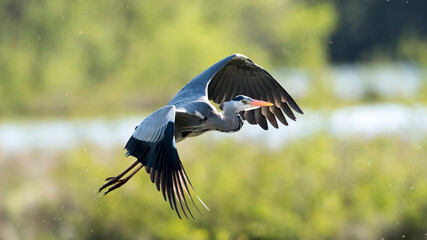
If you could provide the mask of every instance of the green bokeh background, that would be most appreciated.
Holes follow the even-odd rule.
[[[425,106],[427,101],[426,67],[427,63],[427,5],[421,1],[318,1],[273,0],[259,1],[108,1],[0,0],[0,121],[5,122],[63,119],[115,118],[145,114],[164,105],[185,83],[212,64],[233,53],[243,53],[268,70],[286,68],[304,70],[311,80],[307,92],[295,99],[303,110],[328,112],[343,107],[364,104],[397,102],[409,106],[418,105]],[[49,152],[23,149],[19,154],[10,155],[0,152],[0,239],[382,239],[427,239],[427,136],[412,142],[395,135],[367,138],[363,136],[341,139],[322,132],[278,148],[271,149],[257,142],[231,140],[213,141],[208,136],[179,143],[179,153],[197,193],[210,208],[210,212],[203,209],[196,221],[179,220],[144,174],[138,174],[124,187],[105,198],[96,193],[104,178],[116,174],[134,160],[125,158],[122,146],[105,149],[85,143],[67,150]],[[369,94],[357,99],[340,99],[334,96],[329,67],[344,64],[384,65],[397,62],[411,63],[422,71],[420,88],[410,96],[380,96]]]

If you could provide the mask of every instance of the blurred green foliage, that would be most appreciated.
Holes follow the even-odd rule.
[[[397,9],[396,4],[382,5],[378,3],[369,5],[338,1],[302,1],[280,0],[256,1],[182,1],[178,4],[171,1],[107,1],[102,3],[82,1],[28,1],[0,0],[0,97],[0,113],[1,117],[50,116],[75,117],[101,115],[116,116],[146,109],[153,110],[163,105],[181,87],[200,72],[224,57],[237,52],[247,55],[269,70],[282,67],[303,68],[309,71],[309,76],[313,86],[301,100],[306,106],[333,105],[339,101],[331,93],[329,76],[327,71],[330,55],[336,53],[357,56],[358,48],[353,46],[359,39],[366,49],[373,49],[368,56],[373,60],[387,61],[395,56],[425,65],[427,58],[423,25],[415,24],[402,34],[394,33],[392,28],[385,27],[388,14],[378,15],[378,21],[372,21],[378,8],[385,7],[391,13]],[[395,45],[376,45],[371,31],[365,31],[363,25],[371,23],[387,33],[391,32],[390,38],[379,38]],[[410,19],[400,23],[397,31],[414,22],[411,17],[420,15],[417,7],[405,8],[405,13]],[[392,47],[395,54],[387,54]],[[425,91],[421,91],[420,96],[427,95]],[[359,58],[366,60],[366,54]]]
[[[28,163],[25,155],[5,161],[0,174],[15,178],[3,178],[0,210],[1,218],[1,230],[18,239],[339,239],[401,239],[404,234],[407,239],[424,239],[426,231],[427,209],[426,147],[426,140],[410,143],[398,138],[386,137],[368,140],[355,138],[350,141],[344,141],[321,134],[304,141],[296,142],[275,150],[267,150],[255,143],[227,141],[213,142],[206,138],[189,140],[180,144],[180,154],[187,172],[198,194],[210,208],[210,213],[199,204],[203,216],[196,214],[197,220],[179,220],[149,179],[148,175],[141,172],[123,187],[103,197],[97,191],[105,177],[117,174],[121,169],[125,169],[134,160],[125,158],[121,149],[104,150],[88,147],[75,149],[65,153],[47,156],[38,153],[44,161]],[[16,179],[26,179],[25,183]]]
[[[404,8],[406,18],[398,18],[391,14],[401,10],[398,1],[371,2],[326,0],[204,1],[108,1],[0,0],[0,114],[1,118],[115,116],[136,114],[162,106],[188,81],[215,62],[235,52],[245,54],[268,70],[286,67],[308,71],[309,85],[306,94],[295,99],[303,109],[335,108],[350,104],[360,104],[360,99],[346,100],[336,99],[328,70],[331,63],[362,60],[367,62],[410,61],[422,70],[420,89],[409,99],[373,95],[361,99],[366,103],[377,101],[427,102],[427,52],[424,21],[413,21],[424,17],[421,7]],[[379,239],[425,239],[427,216],[426,139],[415,142],[407,142],[395,136],[370,139],[337,139],[320,134],[271,151],[253,143],[228,141],[218,142],[190,138],[181,144],[179,150],[188,174],[198,193],[212,211],[203,210],[197,221],[179,220],[145,174],[139,174],[123,188],[104,197],[96,193],[105,178],[130,165],[131,159],[123,160],[123,152],[120,148],[105,150],[82,145],[64,152],[23,152],[18,156],[0,155],[0,238],[15,239]],[[395,24],[386,24],[390,18]]]
[[[0,4],[1,35],[0,40],[0,94],[3,100],[0,104],[0,115],[47,115],[78,116],[82,114],[105,114],[150,107],[154,103],[158,106],[169,99],[175,92],[192,78],[215,62],[233,53],[238,52],[251,56],[267,68],[286,65],[319,68],[327,62],[325,55],[327,38],[334,27],[335,15],[331,4],[325,3],[311,5],[289,1],[198,1],[183,1],[178,4],[172,1],[108,1],[103,3],[82,1],[14,1],[2,0]]]

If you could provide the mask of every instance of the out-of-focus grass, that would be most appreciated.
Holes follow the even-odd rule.
[[[22,150],[20,156],[8,156],[0,152],[0,239],[7,239],[308,239],[401,239],[404,234],[407,239],[425,239],[427,216],[426,138],[419,142],[406,142],[393,136],[371,139],[335,139],[323,134],[287,145],[279,150],[265,150],[259,143],[189,139],[179,145],[180,155],[196,191],[210,208],[210,213],[199,206],[203,214],[195,221],[179,220],[143,171],[122,188],[104,197],[96,192],[106,177],[118,174],[135,160],[124,158],[122,148],[106,150],[85,145],[59,153]],[[269,71],[283,66],[308,69],[311,84],[305,95],[295,98],[302,109],[332,109],[343,106],[382,101],[413,103],[427,102],[425,42],[417,38],[401,41],[401,52],[424,71],[419,91],[407,98],[369,95],[362,99],[346,100],[336,98],[327,70],[328,66],[327,51],[333,29],[339,19],[333,3],[325,1],[314,4],[304,1],[217,1],[185,2],[113,1],[102,4],[86,1],[67,2],[50,0],[33,2],[0,0],[1,19],[0,52],[0,111],[1,118],[129,116],[161,107],[190,79],[220,59],[235,52],[246,54]],[[294,90],[284,86],[294,97]]]
[[[179,220],[145,173],[141,172],[123,187],[104,197],[96,192],[105,177],[116,175],[134,160],[123,158],[123,151],[116,149],[105,151],[86,146],[62,153],[48,156],[37,153],[1,159],[0,236],[6,239],[76,239],[133,239],[137,238],[182,239],[378,239],[399,239],[404,235],[409,239],[423,239],[427,230],[424,225],[427,220],[427,183],[426,140],[409,143],[391,136],[369,140],[352,139],[344,141],[323,135],[318,136],[285,146],[281,149],[269,150],[255,143],[239,143],[229,140],[218,142],[192,139],[179,145],[180,154],[187,172],[198,194],[210,208],[210,213],[198,204],[203,216],[198,215],[193,208],[197,221]]]
[[[305,95],[296,99],[303,109],[325,107],[333,108],[352,104],[383,101],[427,102],[427,88],[425,70],[419,91],[411,98],[392,97],[388,99],[381,99],[373,95],[355,101],[339,99],[334,95],[328,71],[328,49],[340,47],[341,42],[333,43],[331,37],[338,22],[339,11],[334,1],[320,1],[315,4],[309,1],[253,1],[239,0],[233,1],[219,0],[214,3],[210,1],[182,1],[178,7],[174,1],[149,2],[141,1],[108,1],[101,4],[95,2],[79,1],[68,2],[49,0],[38,2],[22,2],[11,0],[0,0],[0,19],[1,24],[0,45],[0,118],[67,117],[88,117],[128,115],[156,109],[164,105],[185,84],[202,71],[221,59],[235,52],[245,54],[269,71],[279,68],[302,68],[309,72],[310,86]],[[422,38],[402,33],[401,39],[390,39],[399,42],[399,53],[421,69],[425,69],[426,57],[426,45]],[[389,58],[380,58],[379,63],[389,62]],[[292,96],[295,89],[286,88]]]
[[[1,79],[0,84],[0,114],[4,117],[62,116],[69,117],[127,114],[131,112],[163,105],[177,90],[202,71],[221,59],[236,52],[247,55],[268,68],[276,66],[302,66],[318,69],[328,63],[324,53],[327,48],[327,38],[334,27],[335,13],[331,3],[323,2],[314,5],[301,2],[270,1],[266,2],[228,1],[217,1],[214,5],[209,1],[183,1],[178,5],[173,1],[152,2],[109,1],[102,4],[84,1],[62,2],[50,0],[34,3],[26,3],[9,0],[0,0],[0,20],[2,24],[0,39],[0,72]]]

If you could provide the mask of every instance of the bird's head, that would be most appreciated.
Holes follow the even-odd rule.
[[[271,106],[274,104],[267,102],[253,99],[247,96],[241,95],[237,96],[231,100],[220,105],[220,109],[224,110],[225,111],[234,111],[236,112],[253,110],[263,106]]]

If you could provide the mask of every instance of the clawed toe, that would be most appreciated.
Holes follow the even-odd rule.
[[[113,182],[112,185],[104,194],[105,195],[110,192],[120,187],[126,183],[129,179],[127,178],[123,179],[119,179]]]
[[[103,185],[99,190],[100,193],[103,189],[104,189],[109,186],[112,186],[103,194],[105,195],[115,189],[120,187],[126,183],[130,178],[128,177],[123,179],[119,179],[116,177],[110,177],[105,180],[108,181],[108,182]]]
[[[117,176],[113,177],[109,177],[105,179],[106,183],[100,188],[98,192],[100,192],[106,188],[110,186],[112,186],[103,194],[105,195],[110,192],[120,187],[126,183],[134,174],[140,170],[143,166],[142,164],[135,169],[128,177],[124,178],[122,178],[125,174],[136,166],[137,166],[139,162],[137,160],[135,163],[123,172]]]
[[[108,177],[110,178],[106,178],[105,181],[109,181],[103,185],[99,190],[98,192],[100,192],[107,187],[116,183],[120,180],[121,179],[119,179],[116,177]]]

